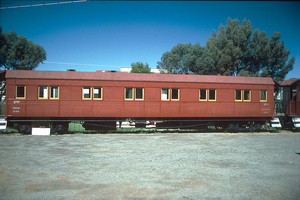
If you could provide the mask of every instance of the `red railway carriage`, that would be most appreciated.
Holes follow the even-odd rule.
[[[274,97],[274,81],[270,78],[248,77],[216,76],[173,74],[141,74],[114,72],[106,72],[46,71],[33,71],[10,70],[1,72],[6,81],[6,116],[8,121],[17,122],[28,129],[31,122],[42,121],[50,122],[58,129],[63,127],[72,120],[79,120],[85,122],[86,128],[91,128],[87,123],[91,121],[99,124],[110,121],[114,123],[118,120],[132,119],[137,120],[154,120],[175,121],[179,123],[197,121],[215,122],[229,124],[233,124],[238,121],[251,121],[260,123],[273,117]]]

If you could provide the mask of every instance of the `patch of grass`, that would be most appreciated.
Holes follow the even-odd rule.
[[[203,129],[186,129],[166,128],[133,128],[135,127],[129,128],[118,128],[115,130],[85,130],[81,123],[77,122],[73,122],[69,124],[69,131],[70,133],[81,134],[89,133],[90,134],[110,134],[108,133],[114,134],[112,133],[119,134],[125,133],[134,134],[151,134],[156,133],[154,134],[169,133],[183,133],[204,132],[227,132],[222,127],[212,126],[207,127],[209,128]],[[269,132],[277,131],[277,129],[266,125],[262,126],[260,131],[271,131]]]
[[[15,128],[9,127],[8,127],[6,129],[2,130],[0,130],[0,134],[12,134],[20,132]]]
[[[69,132],[79,133],[82,132],[85,132],[85,128],[83,127],[81,123],[77,123],[73,122],[69,124],[69,130],[68,128]]]

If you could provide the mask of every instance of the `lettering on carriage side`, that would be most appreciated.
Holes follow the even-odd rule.
[[[13,104],[19,104],[21,102],[19,101],[14,101]]]
[[[12,112],[15,113],[20,113],[21,107],[12,107]]]
[[[264,103],[264,106],[268,106],[269,104],[268,103]]]
[[[271,110],[269,109],[260,109],[263,110]]]

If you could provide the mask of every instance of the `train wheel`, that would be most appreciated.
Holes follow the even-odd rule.
[[[252,122],[249,128],[250,131],[259,131],[261,128],[261,124],[260,124],[257,122],[258,123]]]
[[[239,127],[237,123],[237,125],[233,124],[229,124],[226,130],[231,132],[235,132],[238,131]]]
[[[68,125],[70,124],[66,123],[59,123],[57,124],[53,124],[51,128],[51,133],[55,133],[62,134],[67,132],[68,130]]]
[[[254,131],[259,131],[261,129],[261,125],[259,124],[254,124],[253,127]]]
[[[32,132],[32,126],[29,124],[19,124],[18,128],[20,133],[25,134],[31,134]]]

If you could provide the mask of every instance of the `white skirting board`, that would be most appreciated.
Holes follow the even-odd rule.
[[[299,128],[300,128],[300,118],[298,117],[293,117],[292,119],[294,126],[294,127]]]
[[[50,135],[50,128],[32,128],[32,135]]]
[[[282,127],[280,122],[279,118],[273,118],[275,119],[271,120],[271,126],[274,128],[281,128]]]

